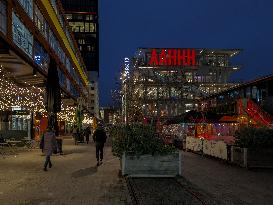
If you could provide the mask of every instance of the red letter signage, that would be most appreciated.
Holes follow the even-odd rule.
[[[166,53],[164,49],[163,50],[162,48],[161,53],[159,56],[159,65],[167,65],[167,58]]]
[[[169,49],[168,52],[168,58],[167,56],[168,60],[168,65],[172,66],[173,64],[173,66],[177,65],[177,50],[175,49]]]
[[[158,65],[158,59],[156,49],[153,49],[151,53],[151,57],[149,63],[149,65]]]
[[[158,55],[156,51],[156,49],[152,49],[151,54],[150,60],[148,64],[148,65],[153,66],[177,66],[175,65],[182,66],[195,66],[196,64],[196,53],[195,49],[162,49],[160,54]]]

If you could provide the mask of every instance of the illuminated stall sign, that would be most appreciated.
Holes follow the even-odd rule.
[[[196,64],[196,53],[195,49],[162,49],[159,54],[156,49],[152,49],[150,58],[148,62],[148,65],[151,66],[195,66]]]
[[[125,57],[124,60],[124,69],[125,79],[129,78],[130,70],[130,59],[127,57]]]

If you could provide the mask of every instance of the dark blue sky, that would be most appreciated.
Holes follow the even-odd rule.
[[[100,0],[100,95],[100,103],[102,107],[111,104],[110,90],[115,87],[115,78],[120,70],[123,58],[127,56],[133,56],[138,47],[174,47],[181,48],[185,47],[198,48],[240,48],[245,50],[240,55],[234,58],[233,63],[242,64],[244,67],[231,78],[235,79],[250,80],[262,75],[273,73],[273,0],[267,0],[166,0]]]

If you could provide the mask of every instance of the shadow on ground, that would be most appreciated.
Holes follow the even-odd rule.
[[[95,167],[91,167],[78,170],[72,173],[72,177],[77,178],[84,177],[86,176],[95,174],[97,171],[97,166],[93,166]]]
[[[78,153],[84,153],[87,151],[85,150],[80,150],[75,149],[71,150],[64,150],[63,156],[64,155],[68,155]]]

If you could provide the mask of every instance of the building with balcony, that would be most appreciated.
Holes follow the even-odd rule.
[[[182,114],[188,111],[198,109],[198,104],[202,98],[227,89],[237,84],[229,83],[229,78],[232,73],[238,71],[240,66],[236,65],[232,65],[230,59],[234,56],[240,53],[241,49],[210,49],[202,48],[198,49],[182,48],[166,49],[168,48],[139,48],[134,57],[130,59],[130,66],[126,65],[124,66],[121,79],[122,80],[123,112],[124,118],[130,121],[145,119],[171,118]]]
[[[96,117],[99,117],[99,95],[98,88],[99,66],[99,34],[98,11],[98,0],[61,0],[63,6],[66,18],[68,21],[72,31],[74,35],[82,56],[87,69],[88,77],[90,82],[89,91],[89,107]]]
[[[20,126],[17,122],[21,122],[25,127],[29,125],[30,121],[39,115],[38,119],[42,118],[44,111],[44,103],[45,83],[47,78],[49,65],[51,61],[56,62],[63,105],[63,109],[62,120],[69,120],[74,108],[68,114],[68,107],[77,104],[79,97],[81,100],[83,109],[88,110],[86,105],[89,82],[86,67],[80,51],[71,31],[68,23],[62,12],[63,10],[60,3],[56,0],[0,0],[0,71],[1,75],[0,82],[0,88],[1,98],[0,100],[1,122],[13,128]],[[28,116],[22,117],[24,113]]]

